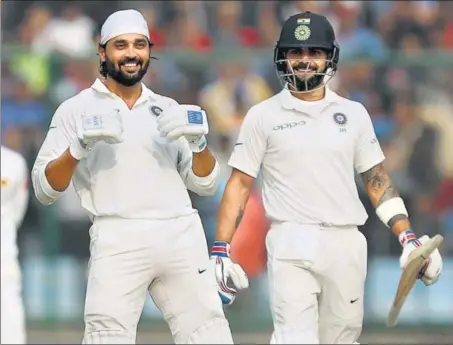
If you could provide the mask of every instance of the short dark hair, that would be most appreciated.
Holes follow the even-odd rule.
[[[106,61],[104,61],[100,60],[100,62],[99,69],[98,69],[100,74],[105,78],[107,77],[107,70]],[[105,51],[106,45],[107,44],[101,45],[103,44],[99,44],[99,47],[104,49]]]

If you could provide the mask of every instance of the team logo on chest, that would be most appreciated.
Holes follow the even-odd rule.
[[[334,121],[339,125],[342,126],[346,125],[347,121],[347,118],[345,114],[341,113],[335,113],[333,116]]]
[[[340,126],[341,126],[340,131],[340,132],[344,132],[348,131],[343,127],[345,126],[347,122],[347,118],[345,114],[341,113],[335,113],[333,116],[334,121]]]
[[[156,116],[158,116],[162,113],[163,109],[157,106],[152,105],[149,109],[152,114]]]

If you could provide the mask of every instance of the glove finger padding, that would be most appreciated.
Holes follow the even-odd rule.
[[[218,293],[220,297],[223,304],[229,305],[233,303],[236,297],[237,290],[229,286],[228,285],[228,276],[225,265],[221,257],[217,257],[214,259],[215,265],[215,272],[218,288]]]
[[[245,289],[248,288],[249,284],[248,278],[246,274],[240,265],[236,264],[233,264],[230,268],[228,273],[235,287],[239,290]]]
[[[200,136],[208,134],[209,130],[206,113],[197,106],[187,106],[181,105],[168,108],[157,118],[158,128],[161,136],[170,140],[175,140],[182,136]]]
[[[437,247],[431,254],[427,260],[427,264],[423,268],[421,272],[421,278],[425,284],[425,285],[429,285],[433,284],[438,280],[441,273],[443,264],[441,256]],[[430,238],[425,235],[418,240],[423,244],[427,242]]]
[[[82,114],[81,139],[86,143],[99,141],[101,140],[113,144],[122,142],[123,127],[122,120],[119,110],[114,110],[113,112],[106,114]]]
[[[202,111],[200,106],[192,105],[175,105],[164,110],[157,118],[158,128],[164,128],[169,124],[173,122],[179,125],[185,125],[188,123],[187,118],[187,111]]]
[[[196,136],[199,138],[198,139],[203,135],[207,134],[207,130],[204,129],[206,128],[200,127],[179,127],[175,129],[174,129],[167,133],[163,131],[161,131],[161,136],[165,137],[170,140],[175,140],[182,136],[183,135],[187,137],[188,136]]]

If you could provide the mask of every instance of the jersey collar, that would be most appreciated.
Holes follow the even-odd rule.
[[[283,107],[289,110],[295,110],[304,112],[303,108],[297,98],[293,97],[290,92],[290,91],[285,88],[280,92],[278,96],[279,100]],[[326,104],[326,106],[337,101],[339,96],[334,92],[327,87],[324,89],[326,89],[325,96],[323,100]]]
[[[142,94],[135,104],[137,104],[141,103],[147,100],[151,99],[155,100],[157,98],[156,97],[155,93],[151,90],[142,82],[141,84],[142,88]],[[91,88],[98,92],[110,95],[116,97],[118,97],[110,91],[102,81],[98,78],[97,78],[91,86]]]

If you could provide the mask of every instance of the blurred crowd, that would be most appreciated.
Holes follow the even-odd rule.
[[[58,104],[91,85],[98,74],[97,42],[102,23],[109,14],[118,9],[135,8],[141,11],[148,21],[151,36],[154,43],[153,54],[158,60],[153,61],[144,82],[156,92],[175,98],[181,103],[197,103],[207,110],[211,131],[209,140],[224,168],[224,184],[229,174],[226,163],[243,118],[249,107],[278,92],[281,87],[275,75],[272,50],[278,36],[281,23],[292,14],[308,10],[326,15],[334,26],[341,49],[339,73],[330,86],[341,95],[362,102],[368,109],[387,158],[386,163],[396,186],[407,203],[415,231],[429,234],[442,233],[447,237],[443,252],[453,254],[453,66],[453,1],[269,1],[109,1],[107,6],[101,1],[13,1],[2,3],[2,25],[3,43],[1,67],[2,97],[1,101],[2,143],[25,154],[31,165],[46,132],[51,117]],[[63,232],[59,245],[61,251],[86,257],[88,250],[87,218],[78,208],[78,199],[68,191],[59,203],[58,221]],[[386,255],[399,253],[399,243],[377,220],[360,182],[359,190],[371,217],[363,229],[370,243],[370,253]],[[223,191],[222,187],[213,198],[192,198],[205,224],[209,242],[213,237],[217,208]],[[255,236],[242,236],[262,243],[266,229],[258,193],[251,200],[249,217],[243,231],[261,231]],[[32,197],[25,224],[29,237],[39,236],[38,224],[42,224],[42,209]]]

